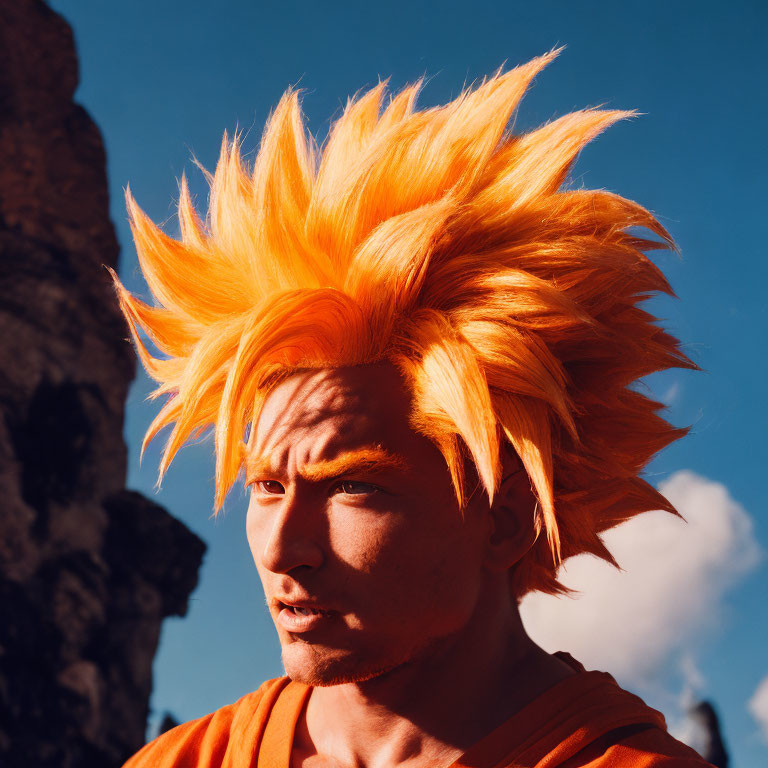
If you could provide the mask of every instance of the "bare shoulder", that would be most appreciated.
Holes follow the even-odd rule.
[[[560,768],[711,768],[711,764],[707,762],[692,749],[674,738],[666,730],[653,726],[639,724],[616,729],[608,733],[560,764]]]
[[[124,764],[124,768],[204,768],[221,765],[233,732],[237,729],[238,720],[250,721],[260,704],[281,681],[277,679],[265,682],[256,690],[230,705],[221,708],[201,718],[184,723],[164,733],[146,745]]]

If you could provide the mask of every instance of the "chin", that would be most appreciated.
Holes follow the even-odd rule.
[[[316,687],[321,687],[364,682],[385,674],[403,663],[392,661],[388,663],[382,660],[367,660],[352,651],[328,648],[295,642],[283,647],[282,658],[286,675],[294,681]]]

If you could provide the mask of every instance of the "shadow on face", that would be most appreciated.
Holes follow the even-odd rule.
[[[411,427],[412,395],[394,365],[386,364],[298,372],[279,384],[269,395],[260,414],[247,463],[247,482],[252,490],[246,525],[249,543],[280,638],[286,672],[294,678],[317,686],[368,679],[417,658],[438,641],[468,629],[488,589],[487,545],[493,533],[493,522],[483,493],[461,514],[444,457],[433,443]]]

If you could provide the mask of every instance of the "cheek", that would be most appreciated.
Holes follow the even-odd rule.
[[[337,562],[356,574],[365,575],[372,575],[392,567],[397,558],[397,554],[407,540],[407,525],[405,519],[397,515],[378,513],[374,511],[341,507],[330,511],[328,518],[328,538],[329,548]]]
[[[444,604],[453,605],[459,612],[463,612],[468,604],[474,601],[478,588],[481,566],[471,542],[462,536],[450,532],[446,535],[434,534],[422,543],[414,555],[419,565],[426,591],[428,591]]]
[[[477,526],[464,523],[457,511],[457,518],[446,519],[446,515],[436,515],[423,526],[418,538],[408,543],[403,552],[408,554],[404,567],[414,578],[403,594],[405,600],[420,600],[434,603],[435,611],[450,616],[466,618],[477,602],[483,581],[483,557],[482,532]]]
[[[431,602],[437,611],[451,611],[452,606],[463,614],[476,599],[481,567],[481,560],[471,539],[471,534],[460,525],[442,520],[440,526],[424,516],[423,509],[395,515],[377,516],[364,512],[352,519],[332,518],[329,530],[331,546],[336,560],[348,573],[347,583],[363,594],[373,597],[382,609],[386,603],[401,612],[409,606],[418,606],[421,613]]]
[[[246,537],[254,560],[257,567],[259,566],[259,553],[263,550],[265,533],[264,526],[264,514],[259,515],[259,510],[255,508],[256,504],[255,500],[251,499],[247,512],[245,525],[246,529]]]

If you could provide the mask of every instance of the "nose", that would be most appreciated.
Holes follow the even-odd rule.
[[[270,572],[284,574],[294,572],[298,569],[317,569],[323,564],[324,558],[317,523],[318,510],[313,510],[307,502],[297,498],[297,493],[293,489],[279,501],[264,506],[252,499],[248,512],[249,539],[254,557],[260,559],[260,565]]]

